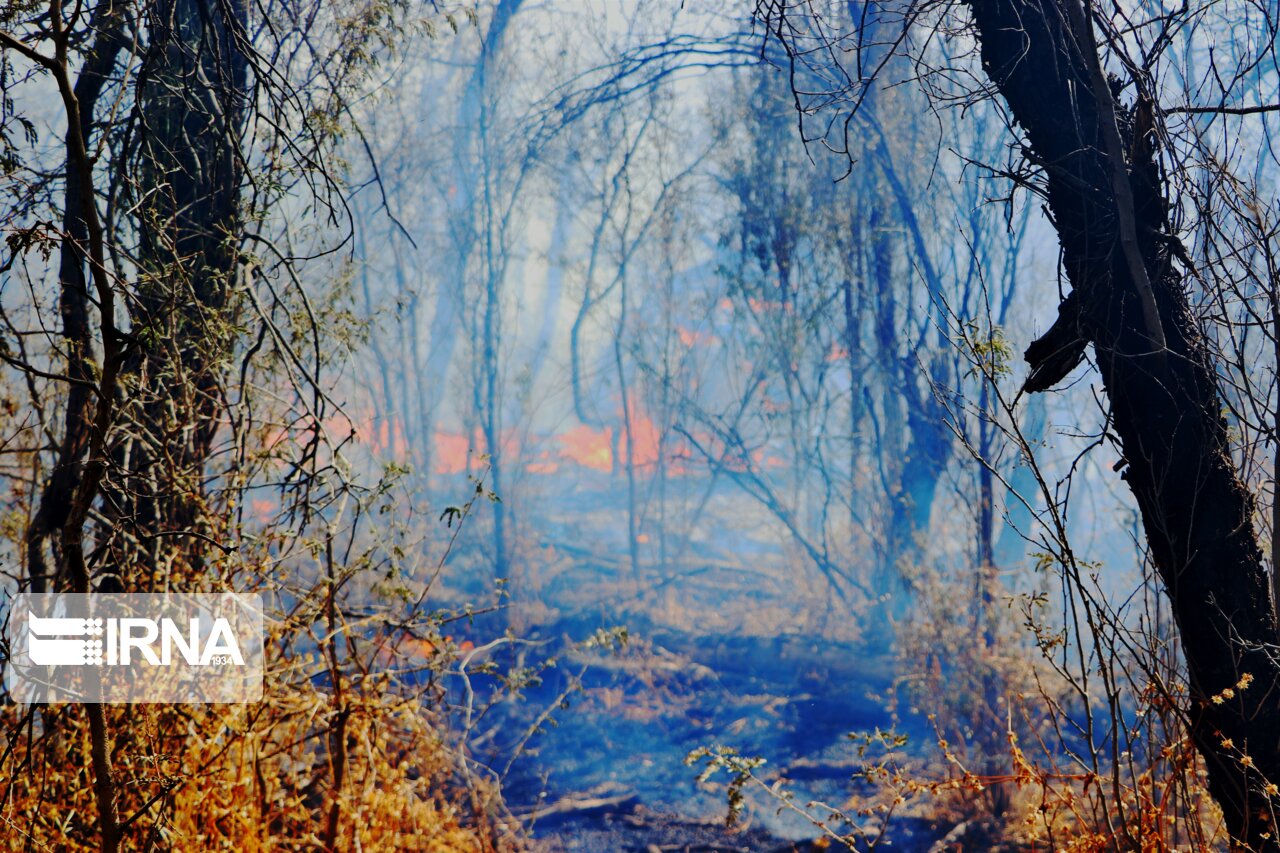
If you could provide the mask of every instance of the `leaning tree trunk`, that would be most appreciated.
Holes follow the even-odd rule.
[[[983,65],[1029,138],[1031,151],[1047,173],[1049,202],[1073,293],[1061,306],[1059,320],[1026,352],[1033,369],[1027,388],[1040,391],[1059,381],[1078,361],[1085,342],[1093,343],[1128,468],[1124,476],[1137,500],[1150,548],[1179,626],[1191,687],[1190,729],[1209,772],[1209,789],[1224,811],[1227,827],[1236,841],[1256,849],[1279,850],[1265,784],[1280,779],[1280,668],[1265,648],[1278,640],[1263,558],[1252,525],[1254,501],[1236,474],[1209,352],[1190,313],[1181,277],[1172,263],[1164,180],[1153,157],[1152,104],[1140,90],[1133,114],[1120,110],[1101,64],[1088,9],[1078,0],[968,0],[978,30]],[[1223,698],[1247,673],[1253,685]]]
[[[62,239],[59,250],[59,304],[69,380],[64,415],[64,431],[51,472],[43,484],[37,509],[27,532],[25,545],[28,579],[32,591],[63,590],[77,581],[65,572],[52,572],[45,557],[45,544],[68,524],[90,444],[95,414],[93,390],[98,369],[95,360],[87,266],[93,266],[87,249],[90,245],[89,209],[97,203],[91,174],[79,160],[77,146],[90,144],[99,99],[126,43],[124,32],[124,15],[106,0],[95,7],[92,27],[97,34],[76,79],[72,92],[78,111],[78,134],[68,127]]]

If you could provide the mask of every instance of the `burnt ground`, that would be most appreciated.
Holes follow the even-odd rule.
[[[756,853],[763,850],[773,853],[804,853],[831,849],[813,841],[786,841],[758,828],[731,830],[710,821],[694,821],[674,815],[655,813],[639,806],[627,812],[603,814],[598,819],[581,819],[569,824],[543,829],[541,850],[547,853],[602,853],[608,851],[647,853],[666,853],[671,850],[683,853],[740,853]]]
[[[726,828],[722,822],[713,819],[695,820],[677,815],[651,811],[640,804],[617,810],[611,810],[595,816],[581,816],[572,821],[543,826],[537,836],[539,853],[604,853],[614,851],[621,853],[644,853],[812,853],[840,849],[818,837],[788,840],[759,827]],[[898,822],[888,839],[895,850],[930,850],[948,829],[912,819]]]
[[[888,711],[896,664],[884,638],[868,637],[877,621],[868,611],[834,597],[826,580],[793,561],[766,516],[735,494],[715,498],[700,528],[662,572],[650,565],[638,579],[627,563],[617,492],[603,487],[551,503],[558,511],[539,521],[546,539],[512,583],[515,599],[504,613],[450,626],[456,638],[481,644],[506,632],[542,645],[504,646],[500,669],[532,665],[538,657],[555,656],[559,662],[516,703],[503,703],[471,733],[472,755],[500,773],[517,750],[519,755],[503,778],[503,797],[545,851],[802,851],[822,834],[813,824],[760,793],[749,796],[740,830],[726,830],[726,774],[700,785],[684,758],[694,749],[718,745],[768,759],[760,773],[772,781],[782,775],[799,805],[814,799],[843,809],[859,791],[858,758],[849,733],[891,729],[907,734],[915,745],[933,742],[925,719],[897,719]],[[953,828],[899,815],[886,833],[895,850],[928,850]],[[621,654],[574,654],[569,647],[600,629],[626,625],[631,641]],[[452,568],[460,601],[483,601],[487,574],[482,556]],[[521,749],[522,736],[563,695],[580,671],[583,683]]]
[[[502,729],[519,732],[569,684],[568,678],[586,664],[583,688],[532,741],[507,778],[503,791],[513,812],[525,817],[542,849],[551,853],[578,851],[799,851],[823,849],[818,828],[763,795],[751,796],[739,829],[726,829],[726,776],[713,777],[712,784],[696,783],[697,769],[683,763],[690,750],[711,745],[731,746],[744,755],[767,757],[765,776],[782,772],[800,804],[816,799],[842,807],[857,788],[857,757],[848,733],[896,727],[883,698],[890,687],[889,657],[884,652],[793,637],[690,636],[644,625],[621,655],[567,656],[523,702],[509,707]],[[897,850],[927,850],[951,828],[905,818],[892,823],[888,838]],[[559,623],[543,631],[544,635],[587,636],[591,626]]]

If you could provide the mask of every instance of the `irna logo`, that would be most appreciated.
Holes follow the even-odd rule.
[[[223,617],[214,618],[208,630],[202,630],[200,618],[190,618],[185,629],[174,619],[120,618],[92,618],[40,617],[28,615],[29,642],[28,653],[33,663],[44,666],[131,665],[137,656],[154,666],[169,666],[175,659],[175,652],[187,666],[201,666],[229,664],[244,666],[245,662],[229,620]]]
[[[254,595],[224,594],[126,594],[50,595],[20,594],[0,604],[11,656],[3,662],[10,698],[20,702],[181,703],[185,702],[234,703],[260,701],[263,690],[263,625],[261,597]]]

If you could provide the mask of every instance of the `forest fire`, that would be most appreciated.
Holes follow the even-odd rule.
[[[353,429],[359,441],[380,457],[402,462],[409,461],[409,447],[404,432],[403,419],[397,416],[381,416],[373,409],[367,409],[357,415],[354,422],[349,428]]]
[[[606,473],[612,472],[614,468],[614,433],[612,427],[596,428],[580,424],[556,436],[555,440],[561,445],[559,453],[560,458],[574,462],[583,467]]]
[[[12,849],[112,853],[144,849],[607,853],[616,850],[1124,850],[1280,853],[1280,429],[1280,102],[1278,4],[1076,0],[611,2],[289,0],[15,0],[0,13],[0,542],[0,624],[15,593],[50,597],[42,641],[69,667],[98,659],[97,624],[55,615],[73,597],[195,591],[260,598],[265,666],[260,703],[86,702],[93,673],[29,694],[0,683],[0,836]],[[0,666],[12,667],[25,627],[0,645]]]
[[[532,474],[549,475],[559,473],[564,462],[602,473],[614,473],[625,461],[627,451],[625,431],[612,426],[595,427],[584,424],[577,424],[561,431],[529,440],[530,447],[543,447],[527,459],[520,455],[522,445],[513,431],[504,441],[503,456]],[[434,473],[441,475],[453,475],[474,469],[477,455],[484,452],[484,435],[478,432],[470,437],[462,433],[439,430],[434,435]],[[652,419],[642,414],[632,417],[631,444],[632,464],[638,469],[652,469],[657,465],[664,448],[662,433]],[[673,443],[668,449],[668,473],[674,475],[686,473],[687,467],[678,455],[679,444]],[[371,430],[365,434],[380,440],[389,433],[384,425],[380,432]],[[380,441],[374,445],[374,450],[384,448]]]
[[[477,447],[483,447],[483,440],[481,435],[468,436],[464,433],[437,431],[434,435],[435,452],[433,462],[433,470],[436,474],[449,475],[462,473],[471,469]]]

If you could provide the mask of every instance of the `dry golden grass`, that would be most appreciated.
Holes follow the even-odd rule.
[[[113,706],[106,717],[113,736],[113,768],[125,849],[191,851],[333,850],[338,851],[509,851],[523,848],[518,825],[504,817],[499,796],[481,780],[462,781],[456,750],[442,738],[442,723],[420,697],[397,695],[389,679],[372,677],[344,693],[344,710],[335,713],[333,697],[305,683],[272,685],[263,703],[238,706]],[[13,705],[3,708],[6,752],[0,784],[3,847],[12,849],[75,851],[100,849],[96,805],[89,768],[89,735],[84,708],[66,705],[27,710]],[[334,784],[335,731],[341,731],[343,766],[340,786]],[[334,713],[345,716],[342,726],[334,727]]]

